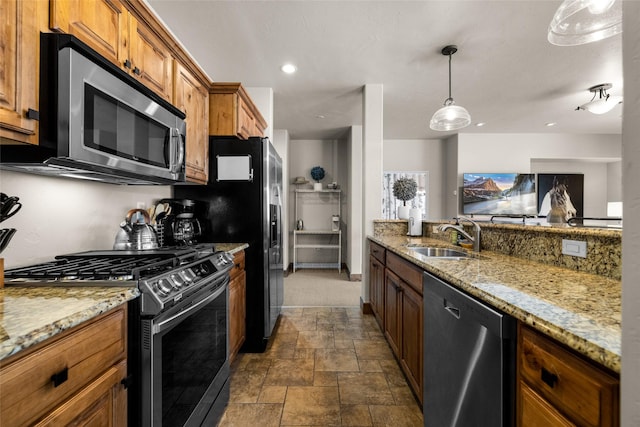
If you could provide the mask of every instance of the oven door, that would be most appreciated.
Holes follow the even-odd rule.
[[[142,426],[200,426],[204,420],[212,419],[214,413],[221,413],[228,401],[229,395],[228,382],[229,372],[228,349],[228,285],[229,279],[227,274],[224,284],[213,292],[208,290],[198,293],[182,303],[151,319],[142,319],[141,344],[142,360],[141,373],[142,413]]]

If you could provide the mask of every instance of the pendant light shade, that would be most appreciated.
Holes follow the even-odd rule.
[[[554,45],[565,46],[571,46],[585,44],[598,41],[612,36],[622,32],[622,0],[564,0],[556,12],[550,24],[548,34],[548,41]]]
[[[438,131],[450,131],[460,129],[468,126],[471,122],[471,117],[467,110],[464,107],[456,105],[451,95],[451,57],[457,50],[457,46],[453,45],[449,45],[442,49],[442,54],[449,57],[449,97],[444,101],[444,106],[435,112],[430,122],[430,129]]]

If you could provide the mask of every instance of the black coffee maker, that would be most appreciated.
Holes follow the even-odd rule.
[[[163,199],[158,203],[167,203],[170,207],[169,213],[165,217],[162,222],[162,246],[180,246],[193,245],[197,243],[199,238],[202,234],[202,227],[195,213],[196,201],[188,199]]]

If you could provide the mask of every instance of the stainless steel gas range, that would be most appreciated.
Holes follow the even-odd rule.
[[[228,357],[228,293],[229,271],[233,266],[232,257],[223,251],[216,252],[211,244],[140,251],[94,251],[58,256],[54,261],[5,271],[6,286],[135,286],[140,290],[141,297],[129,303],[129,424],[133,426],[190,426],[215,425],[228,401],[229,362]]]

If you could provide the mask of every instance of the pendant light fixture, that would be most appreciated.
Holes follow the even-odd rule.
[[[580,45],[598,41],[612,36],[622,32],[622,0],[564,0],[557,10],[549,26],[548,35],[548,41],[554,45],[565,46]]]
[[[451,95],[451,56],[457,52],[457,46],[453,45],[448,45],[443,48],[441,52],[444,55],[449,57],[449,97],[444,101],[444,106],[435,112],[430,122],[430,129],[438,131],[450,131],[460,129],[468,126],[471,122],[471,117],[467,110],[463,107],[455,105],[455,103]]]
[[[612,84],[608,83],[597,85],[590,88],[589,89],[593,94],[591,101],[577,107],[576,110],[585,110],[595,114],[603,114],[609,112],[617,105],[621,103],[623,98],[620,96],[610,96],[606,91],[612,87]]]

